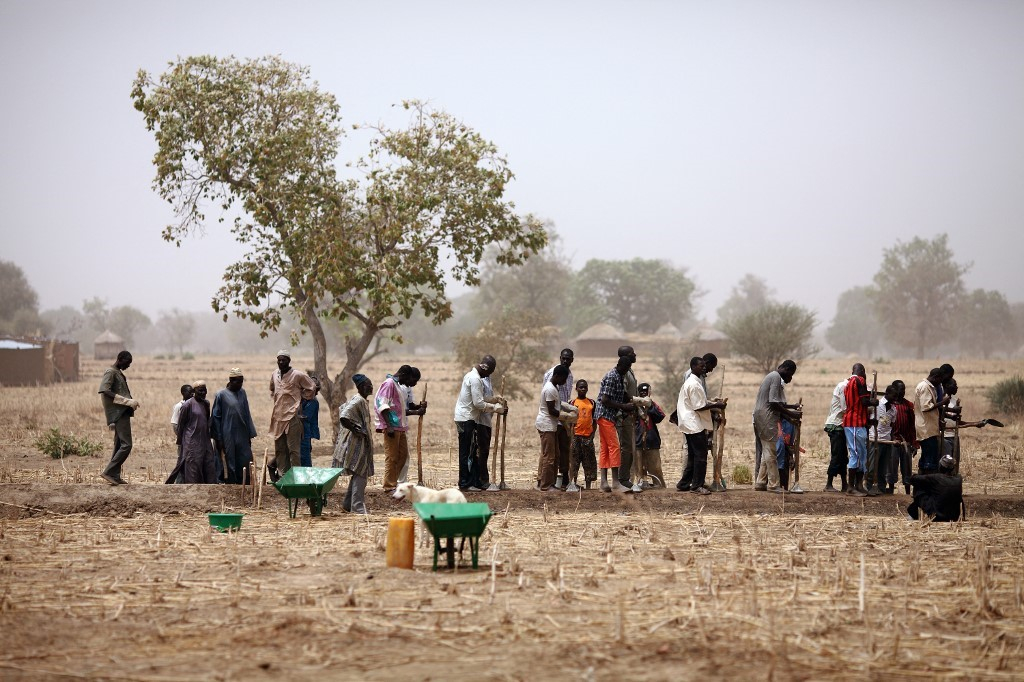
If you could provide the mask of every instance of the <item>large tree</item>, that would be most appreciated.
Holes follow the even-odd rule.
[[[762,307],[775,302],[773,289],[769,287],[766,280],[748,272],[733,288],[729,297],[717,310],[718,323],[721,325],[756,311]]]
[[[936,346],[948,340],[944,331],[959,309],[960,299],[964,292],[962,276],[971,266],[956,263],[946,235],[942,234],[931,240],[916,237],[909,242],[899,242],[884,251],[881,265],[874,277],[874,297],[877,314],[891,340],[903,346],[916,349],[916,357],[923,358],[925,350]]]
[[[0,332],[17,335],[32,334],[44,331],[45,323],[39,318],[37,293],[27,280],[22,269],[13,262],[0,260],[0,311]]]
[[[846,353],[863,353],[865,357],[871,358],[884,341],[885,331],[878,319],[873,287],[859,286],[843,292],[838,299],[835,317],[825,333],[826,340],[836,350]]]
[[[178,353],[182,354],[186,345],[192,340],[195,332],[195,321],[192,315],[173,307],[170,311],[161,312],[157,325],[163,333],[162,335],[167,345],[177,349]]]
[[[652,333],[667,322],[680,327],[692,317],[694,299],[698,296],[695,284],[686,274],[686,270],[663,260],[636,259],[629,260],[589,260],[573,279],[569,296],[570,333],[574,335],[599,322],[608,322],[627,333]]]
[[[107,307],[107,301],[98,297],[83,301],[82,312],[88,323],[93,337],[108,329],[122,338],[127,348],[133,345],[137,333],[150,327],[152,323],[149,317],[139,309],[129,305],[119,306],[111,309]]]
[[[814,355],[818,350],[811,342],[812,335],[816,322],[814,313],[794,303],[770,303],[755,311],[734,319],[722,325],[722,331],[730,337],[730,353],[741,357],[741,364],[748,369],[766,372],[773,370],[786,358],[798,360]]]
[[[1008,301],[1001,292],[976,289],[961,300],[960,312],[958,318],[959,340],[961,353],[980,353],[986,360],[994,352],[1015,350],[1018,345],[1018,332]]]
[[[452,315],[445,288],[447,279],[476,286],[485,247],[495,245],[500,265],[518,265],[545,245],[545,232],[536,219],[519,216],[503,195],[513,174],[495,146],[468,126],[446,113],[413,101],[402,104],[412,119],[406,129],[372,126],[368,153],[352,165],[357,179],[341,180],[336,174],[336,160],[343,132],[336,99],[311,80],[309,70],[274,57],[246,60],[205,56],[180,59],[156,80],[140,70],[131,96],[157,141],[155,190],[173,206],[179,221],[164,229],[164,239],[176,243],[204,226],[207,206],[238,213],[231,230],[246,251],[242,259],[226,268],[223,285],[211,301],[215,310],[250,319],[266,334],[277,330],[286,311],[293,310],[313,341],[315,371],[320,377],[337,436],[337,413],[351,382],[379,335],[392,336],[417,308],[436,324]],[[345,365],[332,379],[328,369],[328,349],[322,319],[355,320],[355,330],[345,338]]]

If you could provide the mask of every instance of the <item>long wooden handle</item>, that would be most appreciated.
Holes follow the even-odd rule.
[[[423,415],[419,415],[417,426],[417,440],[416,444],[417,450],[417,465],[418,485],[423,486],[424,484],[422,460],[422,441]],[[424,383],[423,400],[425,402],[427,397],[428,385]]]
[[[505,489],[505,440],[507,433],[507,410],[502,416],[501,425],[501,440],[499,456],[500,456],[500,482],[499,487]],[[500,393],[504,399],[505,383],[505,375],[503,375],[500,386]]]

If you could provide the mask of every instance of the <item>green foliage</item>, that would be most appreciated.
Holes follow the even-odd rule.
[[[750,468],[745,465],[735,465],[733,471],[732,477],[734,482],[741,485],[748,485],[753,483],[753,479]]]
[[[886,332],[877,318],[876,298],[874,288],[866,286],[859,286],[843,292],[838,299],[835,317],[825,333],[826,340],[835,350],[846,353],[857,353],[869,357],[880,347]]]
[[[186,361],[190,361],[195,359],[195,357],[193,353],[189,352],[185,352],[181,354],[181,360]]]
[[[101,450],[102,446],[83,437],[77,437],[73,434],[64,434],[59,428],[52,428],[34,440],[34,445],[37,449],[55,459],[61,459],[68,456],[94,456]]]
[[[572,280],[568,305],[571,315],[568,332],[573,336],[598,322],[608,322],[627,333],[652,333],[667,322],[679,327],[692,317],[694,300],[697,296],[696,287],[683,268],[675,267],[666,261],[635,258],[627,261],[589,260]]]
[[[504,396],[510,398],[529,398],[539,395],[542,375],[555,363],[553,352],[558,332],[550,323],[550,318],[537,311],[506,306],[491,320],[487,322],[475,333],[457,336],[454,346],[457,362],[467,371],[478,363],[483,356],[492,355],[498,362],[492,381],[496,394],[501,391],[501,381],[504,376]]]
[[[945,329],[958,310],[959,298],[964,292],[962,276],[970,267],[954,262],[947,235],[943,234],[930,241],[917,237],[908,243],[898,242],[891,248],[884,251],[881,265],[874,277],[874,300],[878,318],[882,323],[889,339],[903,346],[916,349],[916,357],[923,358],[925,350],[936,346],[946,340]]]
[[[417,310],[438,325],[453,314],[446,293],[447,281],[477,286],[485,248],[493,247],[496,265],[517,266],[546,245],[546,234],[536,218],[518,215],[503,195],[513,174],[495,146],[449,114],[411,100],[401,105],[409,117],[408,128],[365,127],[372,136],[366,156],[353,164],[361,179],[340,180],[334,171],[342,132],[340,111],[334,97],[310,79],[309,70],[275,57],[247,60],[206,56],[179,59],[156,81],[140,70],[131,97],[157,141],[155,190],[174,207],[178,222],[165,228],[163,237],[174,244],[204,226],[208,206],[238,214],[231,231],[248,252],[224,272],[224,284],[212,300],[214,310],[254,321],[263,336],[276,332],[290,313],[313,338],[315,372],[323,381],[323,394],[335,414],[350,388],[350,378],[368,357],[368,350],[382,334],[399,340],[398,328]],[[324,319],[356,322],[344,341],[346,363],[332,382],[328,374]]]
[[[1001,292],[975,289],[960,302],[960,318],[958,322],[960,348],[962,353],[980,353],[986,360],[993,352],[1012,351],[1018,344],[1018,334],[1008,301]]]
[[[775,302],[774,297],[774,290],[768,286],[766,280],[748,272],[733,288],[730,296],[717,311],[718,321],[720,325],[756,311],[764,306]]]
[[[689,361],[693,355],[690,348],[678,343],[658,345],[654,350],[654,361],[659,373],[659,377],[657,385],[651,388],[666,398],[674,400],[683,382],[685,373],[689,370]]]
[[[134,344],[136,334],[148,328],[152,325],[150,318],[137,308],[126,305],[108,309],[106,300],[96,297],[83,301],[82,314],[92,331],[96,334],[108,330],[121,337],[126,348]]]
[[[1024,415],[1024,378],[1018,375],[1011,378],[998,382],[987,391],[986,395],[993,408],[1005,414]]]
[[[811,344],[811,337],[816,323],[815,314],[799,305],[788,303],[766,305],[760,309],[722,325],[722,331],[729,336],[731,353],[746,358],[741,361],[742,366],[752,371],[771,372],[785,359],[790,358],[798,361],[816,353],[818,349]]]

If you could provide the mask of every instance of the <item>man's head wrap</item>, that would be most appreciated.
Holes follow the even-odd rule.
[[[278,351],[277,356],[277,357],[281,357],[282,356],[287,357],[290,359],[292,358],[290,351],[285,349],[283,349]]]
[[[232,378],[243,377],[243,374],[240,368],[231,368],[227,377]]]
[[[197,381],[193,381],[191,385],[192,385],[193,389],[197,389],[200,387],[206,387],[206,382],[203,380],[195,380]]]
[[[352,379],[354,383],[357,387],[363,383],[369,381],[368,377],[363,374],[358,373],[353,375]]]

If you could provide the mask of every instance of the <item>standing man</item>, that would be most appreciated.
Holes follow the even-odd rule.
[[[408,416],[425,416],[426,404],[426,400],[419,404],[415,402],[413,387],[417,384],[421,377],[421,373],[419,369],[414,366],[410,368],[409,378],[414,386],[408,386],[400,383],[399,387],[403,392],[406,408],[404,420],[405,426],[408,427]],[[400,484],[408,481],[408,473],[411,457],[409,456],[398,475],[397,483]]]
[[[562,492],[555,484],[556,459],[559,455],[558,433],[562,401],[559,388],[566,383],[570,369],[564,365],[556,365],[553,369],[550,380],[546,382],[541,391],[538,414],[535,422],[540,438],[541,450],[538,469],[538,490],[545,492]]]
[[[626,393],[625,378],[630,369],[632,363],[628,357],[620,354],[616,366],[606,374],[601,383],[595,413],[600,440],[600,448],[598,462],[601,472],[601,490],[605,492],[626,492],[631,489],[623,486],[618,479],[621,468],[621,449],[616,424],[624,418],[632,419],[635,408]],[[611,471],[611,479],[609,482],[609,471]]]
[[[852,372],[844,392],[846,407],[843,419],[844,433],[849,454],[848,473],[849,481],[848,494],[860,497],[868,496],[864,483],[867,464],[867,437],[869,422],[868,408],[877,406],[878,400],[871,397],[866,385],[866,370],[860,362],[852,366]]]
[[[915,424],[914,404],[906,398],[906,386],[904,381],[896,379],[892,384],[895,390],[894,410],[891,435],[897,443],[893,448],[893,456],[890,463],[890,469],[888,478],[889,486],[889,493],[893,492],[899,473],[907,495],[911,490],[910,479],[912,475],[912,461],[917,442]]]
[[[876,430],[878,442],[873,464],[870,455],[867,479],[869,497],[888,492],[887,481],[891,458],[895,452],[892,444],[893,436],[893,426],[896,410],[895,404],[897,393],[896,387],[891,384],[885,388],[884,396],[878,402],[876,413],[876,424],[869,432],[869,441]],[[873,444],[868,447],[875,450]]]
[[[632,468],[636,447],[635,437],[636,427],[635,409],[621,414],[616,424],[620,451],[620,462],[618,476],[621,485],[634,492],[641,492],[638,480],[634,486],[632,479]],[[628,367],[623,377],[625,396],[625,402],[631,402],[633,398],[638,396],[638,383],[636,377],[631,368],[637,362],[637,357],[632,346],[621,346],[618,350],[618,358],[627,360]]]
[[[675,488],[681,491],[688,490],[697,494],[706,495],[712,492],[705,486],[706,478],[708,447],[707,432],[713,429],[711,410],[724,408],[724,402],[709,402],[701,378],[705,372],[704,360],[700,357],[693,357],[690,361],[690,375],[681,388],[677,404],[678,424],[679,428],[684,434],[689,455],[682,477]]]
[[[207,388],[205,381],[193,381],[194,394],[182,407],[179,416],[179,431],[178,440],[182,453],[181,473],[184,483],[215,484],[217,480],[214,449],[211,440],[211,404],[206,400]],[[172,472],[171,477],[176,477],[176,472]]]
[[[776,454],[777,441],[780,433],[780,421],[784,417],[795,423],[799,422],[802,416],[799,406],[787,404],[784,389],[784,384],[790,383],[797,370],[797,365],[793,360],[787,359],[780,364],[776,370],[768,373],[761,383],[755,402],[753,417],[755,434],[757,438],[756,458],[757,477],[753,489],[778,493],[782,492],[779,482]]]
[[[189,384],[185,384],[180,387],[180,391],[182,399],[173,406],[170,421],[176,444],[177,442],[179,414],[182,406],[193,394],[193,387]],[[174,480],[169,479],[164,482],[168,484],[175,483],[182,483],[183,481],[180,473],[181,467],[182,455],[180,445],[177,448],[177,459],[174,471],[179,472]]]
[[[122,468],[132,449],[132,435],[130,419],[139,407],[139,402],[132,397],[123,371],[131,366],[133,358],[130,352],[123,350],[118,353],[114,364],[105,370],[99,388],[106,421],[108,428],[114,432],[114,444],[112,458],[99,476],[112,485],[128,484],[122,477]]]
[[[830,411],[824,423],[824,430],[828,435],[830,446],[830,460],[827,472],[827,483],[824,489],[825,492],[837,492],[833,485],[834,478],[838,475],[841,481],[841,492],[847,492],[847,477],[846,473],[848,458],[843,420],[846,410],[845,391],[849,378],[839,381],[833,391]]]
[[[229,372],[227,387],[216,392],[212,406],[211,431],[217,450],[224,453],[227,468],[225,479],[227,483],[240,484],[244,482],[243,474],[253,460],[251,440],[257,436],[246,394],[243,388],[244,378],[241,368],[232,368]]]
[[[492,375],[496,367],[496,360],[491,355],[485,355],[476,366],[464,375],[459,394],[454,410],[454,418],[458,435],[459,463],[459,490],[477,492],[484,490],[481,478],[480,463],[477,452],[479,445],[477,428],[483,413],[503,413],[505,409],[502,396],[487,396],[483,380]]]
[[[374,475],[373,448],[370,413],[367,398],[374,392],[371,380],[363,374],[355,374],[352,379],[357,389],[357,395],[352,396],[340,409],[340,424],[346,431],[344,436],[336,446],[331,467],[343,469],[345,473],[351,476],[342,505],[345,511],[360,514],[368,514],[364,498],[365,489],[368,478]]]
[[[939,417],[941,409],[949,400],[948,394],[939,399],[939,391],[945,374],[940,367],[931,370],[927,378],[920,382],[915,389],[914,409],[916,438],[920,442],[921,456],[919,462],[919,474],[935,474],[939,468]]]
[[[554,484],[558,488],[563,489],[569,484],[570,436],[569,427],[562,420],[558,420],[556,434],[558,454],[557,463],[558,474]],[[568,370],[567,380],[557,386],[561,403],[571,403],[571,391],[574,384],[574,379],[570,368],[574,360],[574,352],[569,347],[560,351],[559,364],[548,370],[543,377],[542,386],[551,381],[555,367],[562,366]]]
[[[376,431],[384,434],[385,466],[383,488],[386,493],[394,492],[399,474],[409,458],[407,434],[408,428],[408,414],[425,414],[426,402],[421,402],[415,410],[411,410],[407,402],[408,391],[417,384],[420,376],[419,370],[408,365],[403,365],[392,375],[388,375],[379,387],[374,400],[374,408],[376,419]]]
[[[315,388],[315,382],[306,374],[291,367],[291,356],[289,350],[280,350],[277,356],[278,370],[271,375],[270,390],[273,402],[269,434],[274,438],[275,456],[274,464],[271,468],[272,478],[283,476],[292,466],[300,466],[300,451],[303,429],[300,413],[300,408],[303,390],[311,390]]]

